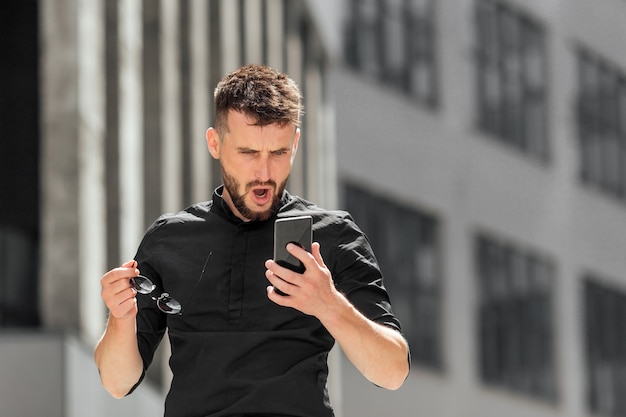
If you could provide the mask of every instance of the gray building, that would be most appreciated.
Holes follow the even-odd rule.
[[[5,98],[2,113],[0,264],[0,394],[3,415],[97,416],[102,415],[159,415],[168,378],[166,345],[147,382],[129,398],[114,401],[100,386],[91,354],[106,319],[98,279],[106,269],[132,257],[144,228],[161,212],[177,210],[192,202],[207,199],[220,178],[202,140],[211,115],[210,90],[220,76],[243,63],[264,62],[290,73],[303,87],[307,109],[302,148],[289,189],[329,207],[348,208],[371,239],[412,351],[412,369],[404,387],[392,393],[369,384],[338,351],[331,360],[331,395],[339,416],[534,416],[549,417],[626,416],[626,121],[626,3],[620,0],[232,0],[32,0],[1,7],[22,13],[2,13],[2,27],[11,27],[22,40],[19,48],[2,38],[5,53],[15,65],[2,64]],[[28,110],[40,106],[40,117]]]
[[[626,3],[622,1],[482,0],[345,0],[337,45],[346,64],[332,75],[336,117],[341,205],[348,207],[371,239],[413,353],[411,375],[399,392],[388,393],[365,384],[349,365],[342,368],[344,414],[351,416],[626,416],[626,105]]]

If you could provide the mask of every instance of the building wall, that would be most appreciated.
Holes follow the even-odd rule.
[[[406,384],[397,392],[388,392],[370,385],[345,361],[342,374],[345,415],[376,416],[428,415],[433,416],[591,416],[587,400],[589,379],[586,369],[584,318],[583,275],[593,270],[617,291],[626,291],[626,260],[622,254],[626,243],[626,204],[580,182],[575,102],[578,85],[575,54],[577,45],[586,45],[609,59],[618,67],[626,70],[625,29],[626,3],[619,1],[502,1],[507,5],[535,17],[545,25],[548,56],[548,135],[550,155],[547,161],[537,160],[477,130],[476,115],[474,0],[448,1],[436,1],[436,50],[440,105],[433,109],[380,82],[343,66],[331,77],[336,111],[338,175],[342,184],[356,184],[391,202],[433,215],[440,221],[442,276],[442,369],[433,370],[415,363]],[[477,309],[479,294],[476,288],[474,235],[481,230],[548,255],[556,267],[553,317],[557,384],[557,399],[545,401],[510,390],[486,385],[481,381],[479,365]],[[404,322],[421,319],[405,317]]]
[[[89,415],[93,417],[115,415],[154,416],[163,414],[163,401],[161,392],[147,384],[142,386],[130,397],[119,400],[114,399],[100,385],[97,370],[93,361],[92,350],[76,337],[55,332],[30,332],[5,332],[0,335],[0,351],[3,359],[0,365],[0,401],[3,405],[3,415],[12,416],[25,416],[78,417]]]

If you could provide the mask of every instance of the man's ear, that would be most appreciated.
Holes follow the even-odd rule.
[[[294,160],[297,152],[300,136],[300,129],[296,127],[296,131],[294,137],[294,141],[292,147],[292,151],[291,160],[292,164]]]
[[[207,130],[206,134],[207,146],[210,153],[214,159],[220,159],[220,139],[216,129],[211,127]]]

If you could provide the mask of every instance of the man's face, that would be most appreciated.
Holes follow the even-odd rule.
[[[281,126],[274,124],[263,126],[253,126],[254,120],[240,112],[230,111],[228,117],[228,131],[221,138],[212,127],[207,133],[207,140],[210,151],[213,157],[220,160],[224,183],[224,192],[223,197],[235,215],[245,221],[267,220],[278,211],[281,196],[290,173],[299,138],[299,130],[292,125]]]

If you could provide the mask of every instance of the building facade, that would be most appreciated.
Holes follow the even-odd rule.
[[[166,345],[143,387],[127,399],[113,401],[100,386],[90,350],[104,328],[106,312],[99,296],[99,278],[104,271],[132,257],[144,229],[159,214],[208,198],[219,181],[218,168],[205,151],[204,132],[211,123],[211,89],[220,77],[243,63],[261,62],[286,71],[301,84],[306,101],[303,141],[289,189],[325,206],[347,208],[369,236],[412,351],[411,373],[402,389],[390,392],[371,385],[339,353],[330,392],[339,416],[524,416],[557,417],[626,416],[626,201],[626,49],[626,3],[621,0],[270,0],[24,0],[37,18],[33,28],[11,14],[2,14],[4,26],[37,29],[38,41],[26,48],[4,48],[18,62],[24,49],[34,51],[39,74],[11,72],[19,88],[4,84],[15,111],[3,106],[2,143],[3,156],[3,195],[0,252],[0,402],[8,415],[159,415],[168,378]],[[28,204],[6,203],[21,187],[5,179],[22,167],[24,180],[38,172]],[[41,108],[39,120],[21,119],[20,127],[7,123],[7,114],[26,115],[32,105]],[[12,331],[16,326],[34,328],[35,332]],[[13,98],[38,96],[34,103]]]
[[[342,370],[345,415],[374,416],[626,416],[626,167],[626,58],[625,1],[411,0],[343,0],[339,44],[344,60],[331,79],[335,98],[341,206],[350,209],[371,240],[386,277],[386,283],[412,349],[412,369],[406,384],[397,392],[389,393],[364,384],[349,365]]]

